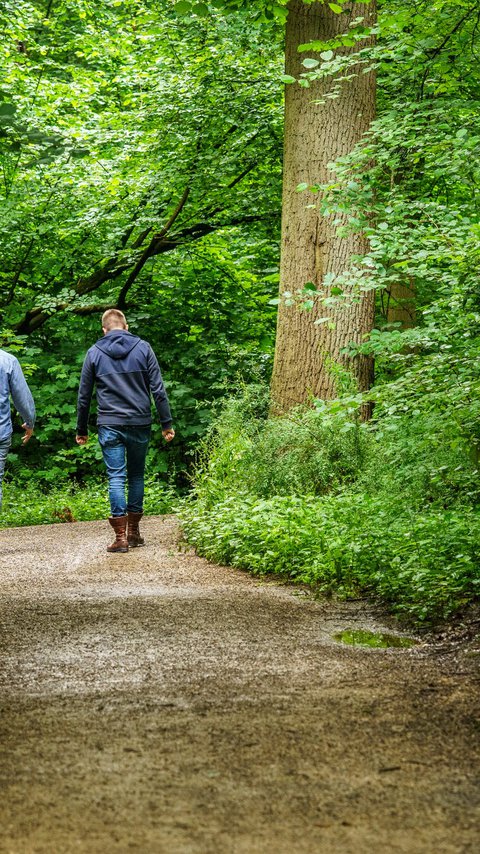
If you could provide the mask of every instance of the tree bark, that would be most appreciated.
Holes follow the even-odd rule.
[[[326,400],[336,395],[335,379],[330,368],[332,361],[347,365],[349,360],[340,352],[351,341],[360,342],[374,324],[374,292],[369,292],[346,306],[326,309],[317,298],[312,312],[303,310],[296,304],[288,306],[282,298],[285,291],[297,294],[309,282],[329,297],[329,289],[323,289],[323,279],[329,273],[339,274],[348,269],[352,254],[364,254],[367,249],[366,239],[359,233],[340,238],[332,221],[306,205],[316,199],[296,190],[299,184],[327,183],[333,177],[327,165],[337,158],[350,152],[368,129],[375,115],[375,78],[373,72],[366,74],[361,71],[354,79],[344,84],[339,98],[316,103],[332,84],[316,80],[309,89],[296,84],[286,85],[283,198],[282,205],[282,240],[280,274],[280,303],[278,315],[276,348],[272,381],[272,394],[275,410],[280,412],[307,401],[310,395]],[[318,40],[326,41],[347,30],[351,19],[363,15],[368,23],[374,23],[375,2],[349,4],[349,13],[335,14],[326,3],[314,2],[307,5],[301,0],[290,0],[286,36],[286,73],[298,79],[305,70],[301,62],[305,56],[321,59],[314,53],[298,53],[298,45]],[[351,367],[361,390],[367,389],[372,381],[373,363],[368,357],[356,357]],[[332,323],[315,325],[314,320],[327,315]],[[344,54],[356,48],[343,48]]]
[[[387,307],[386,318],[388,323],[401,323],[400,329],[404,330],[416,326],[416,296],[414,280],[412,278],[410,286],[404,283],[393,283],[390,287],[387,293]]]

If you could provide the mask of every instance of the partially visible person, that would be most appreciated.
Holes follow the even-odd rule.
[[[130,547],[144,546],[144,538],[140,535],[139,524],[143,514],[145,461],[151,433],[151,395],[155,403],[164,439],[169,443],[174,437],[171,413],[158,362],[150,344],[129,332],[124,314],[116,309],[109,309],[102,316],[103,337],[88,350],[82,369],[78,398],[76,443],[84,446],[88,440],[88,419],[93,390],[96,385],[98,437],[108,477],[111,514],[109,522],[115,532],[115,540],[106,550],[111,553],[128,551]]]
[[[26,444],[33,434],[35,421],[35,408],[33,398],[23,373],[19,362],[14,356],[5,351],[0,349],[0,508],[2,503],[2,485],[6,461],[11,442],[13,427],[11,413],[11,399],[23,422],[24,435],[21,443]]]

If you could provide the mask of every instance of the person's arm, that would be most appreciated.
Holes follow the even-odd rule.
[[[170,408],[159,365],[155,355],[149,344],[148,348],[147,363],[150,388],[162,428],[162,434],[167,441],[171,441],[175,436]]]
[[[78,395],[77,410],[77,419],[76,440],[78,444],[85,444],[88,438],[88,420],[90,407],[94,384],[94,369],[89,354],[87,353],[82,369]]]
[[[15,359],[13,368],[9,378],[9,387],[13,402],[23,421],[22,427],[25,432],[22,441],[24,445],[32,437],[35,421],[35,407],[33,397],[24,376],[19,361]]]

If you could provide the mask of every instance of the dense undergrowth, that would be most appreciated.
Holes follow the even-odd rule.
[[[474,598],[480,584],[480,526],[478,470],[452,420],[416,410],[382,416],[366,425],[355,419],[354,400],[319,405],[320,409],[300,409],[283,418],[268,419],[268,395],[260,386],[246,388],[242,396],[229,401],[217,421],[199,462],[194,493],[181,512],[186,539],[205,557],[258,573],[277,573],[293,581],[309,584],[320,592],[348,596],[363,594],[380,596],[397,612],[420,621],[447,617]]]
[[[107,518],[110,514],[108,499],[106,477],[102,482],[92,480],[80,485],[65,481],[43,489],[39,483],[8,482],[4,484],[2,513],[0,517],[0,528],[78,521],[89,521]],[[151,515],[167,513],[171,511],[174,499],[174,490],[157,480],[151,479],[146,481],[145,500],[145,512]]]

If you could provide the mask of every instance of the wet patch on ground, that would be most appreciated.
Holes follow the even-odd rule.
[[[346,629],[333,635],[334,640],[344,644],[365,648],[378,649],[388,649],[390,648],[403,649],[411,648],[420,642],[416,639],[403,635],[393,634],[362,629]]]

